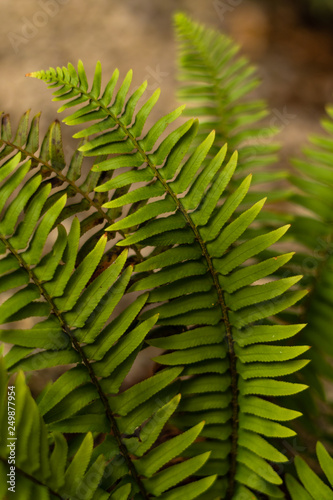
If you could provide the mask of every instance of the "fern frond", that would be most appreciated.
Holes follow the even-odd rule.
[[[304,157],[293,160],[294,170],[290,176],[290,180],[297,190],[291,199],[299,209],[292,227],[292,235],[296,241],[302,244],[303,248],[299,253],[295,266],[304,274],[304,281],[311,291],[303,307],[303,317],[307,325],[304,331],[304,337],[313,347],[310,353],[312,361],[310,370],[305,370],[304,375],[314,391],[320,398],[325,399],[325,392],[321,382],[323,378],[333,380],[331,361],[333,355],[332,344],[332,303],[331,294],[333,278],[332,269],[332,233],[333,209],[331,193],[333,184],[332,168],[333,134],[333,109],[328,106],[327,111],[329,116],[321,122],[328,135],[316,136],[310,138],[311,145],[304,149]],[[313,408],[307,411],[308,415],[313,412]],[[316,425],[316,433],[320,429]]]
[[[205,445],[195,444],[188,452],[195,454],[204,448],[219,450],[198,473],[205,474],[211,471],[219,475],[220,479],[204,498],[223,497],[225,491],[231,497],[237,482],[270,495],[278,495],[277,484],[281,484],[281,480],[269,465],[260,468],[259,475],[249,481],[249,470],[253,470],[257,455],[257,461],[273,460],[277,462],[287,460],[266,441],[266,437],[284,437],[294,435],[293,431],[279,424],[265,427],[266,419],[279,420],[277,407],[274,413],[265,409],[259,397],[274,397],[292,395],[303,390],[306,386],[272,379],[293,373],[306,365],[306,361],[292,361],[309,349],[265,345],[296,334],[301,329],[267,322],[266,325],[256,324],[292,305],[305,295],[302,291],[287,291],[299,281],[299,276],[253,285],[259,280],[265,278],[290,259],[293,254],[245,267],[239,267],[263,248],[258,244],[270,246],[285,232],[286,228],[257,237],[256,241],[245,241],[233,250],[234,245],[258,214],[264,202],[258,203],[230,222],[230,217],[244,197],[231,196],[214,212],[214,205],[210,205],[210,190],[217,187],[198,183],[197,179],[205,175],[205,166],[200,172],[200,163],[212,142],[209,135],[183,166],[177,178],[165,184],[166,192],[165,205],[157,201],[163,219],[152,220],[118,244],[125,246],[134,240],[157,246],[154,235],[156,225],[165,220],[165,235],[175,246],[134,267],[137,272],[155,269],[154,274],[136,280],[130,291],[152,289],[148,301],[158,305],[141,316],[145,320],[158,312],[160,325],[191,327],[189,331],[169,339],[174,352],[155,358],[159,363],[173,366],[186,365],[182,375],[192,376],[181,384],[183,396],[175,423],[182,428],[204,419],[206,424],[203,434],[209,440]],[[181,213],[188,238],[184,243],[183,234],[168,230],[167,221]],[[205,199],[209,207],[206,224],[201,223],[201,197],[206,186]],[[298,413],[284,409],[283,421],[295,418]],[[149,342],[157,347],[165,347],[169,337]],[[146,210],[141,221],[142,211],[135,214],[136,224],[146,222]],[[131,215],[118,222],[123,227],[132,226]],[[219,164],[224,156],[224,151],[211,161]],[[178,339],[183,343],[187,339],[181,350],[175,350]],[[230,167],[230,161],[220,175],[227,174]],[[174,200],[173,212],[168,216],[171,211],[170,198]],[[158,182],[159,176],[163,167],[155,173]],[[191,204],[192,199],[197,199],[197,205]],[[247,348],[244,338],[252,345]],[[187,260],[185,247],[190,255]]]
[[[171,366],[186,365],[182,375],[192,376],[182,383],[181,391],[183,396],[179,409],[179,415],[174,421],[181,429],[202,419],[207,422],[202,435],[207,438],[206,449],[220,450],[198,474],[206,474],[209,470],[218,474],[220,479],[204,498],[223,497],[225,491],[231,497],[235,485],[239,483],[267,494],[278,495],[277,485],[282,482],[268,464],[261,467],[259,476],[250,473],[257,461],[273,460],[277,462],[287,460],[266,441],[266,437],[286,437],[294,435],[293,431],[275,422],[280,420],[279,410],[283,411],[281,421],[294,419],[299,413],[274,406],[266,408],[260,397],[273,397],[293,395],[306,387],[273,379],[299,371],[308,361],[293,361],[308,348],[272,346],[265,344],[295,335],[301,328],[275,324],[266,320],[266,325],[258,324],[297,302],[305,293],[299,291],[287,292],[301,277],[285,278],[264,284],[253,284],[279,268],[291,258],[292,254],[246,267],[240,267],[250,258],[279,239],[286,229],[282,229],[232,247],[259,212],[263,203],[259,203],[246,211],[233,221],[228,220],[233,213],[228,207],[230,198],[220,208],[211,225],[214,231],[209,231],[211,220],[201,227],[200,216],[195,217],[200,210],[200,205],[192,212],[187,212],[187,197],[192,198],[196,179],[191,186],[183,186],[187,193],[175,198],[174,208],[182,213],[188,233],[193,232],[186,248],[182,239],[178,240],[175,232],[173,243],[179,245],[148,259],[134,268],[139,273],[155,268],[155,273],[135,281],[130,290],[137,291],[153,288],[147,300],[157,306],[144,313],[143,320],[158,312],[160,325],[190,327],[190,331],[169,337],[148,341],[154,346],[174,350],[155,359],[159,363]],[[145,236],[156,221],[144,225],[142,231]],[[177,183],[177,178],[168,185],[168,195]],[[196,454],[203,445],[194,445],[190,452]],[[124,245],[133,237],[129,235],[120,245]],[[149,240],[149,245],[154,245],[154,235]],[[238,203],[230,203],[234,210]],[[266,419],[274,420],[269,426]],[[209,188],[205,193],[209,201]],[[190,255],[187,260],[185,247]],[[140,229],[133,235],[136,239]],[[224,480],[229,473],[229,482]],[[120,224],[127,224],[124,218]]]
[[[115,435],[111,445],[118,449],[113,462],[123,459],[123,468],[115,470],[112,485],[121,477],[132,477],[134,492],[139,491],[143,498],[148,498],[148,493],[157,496],[178,484],[208,459],[208,454],[202,454],[193,460],[170,466],[163,471],[146,472],[142,480],[132,457],[138,447],[141,455],[147,460],[159,433],[141,448],[138,442],[130,441],[131,451],[127,448],[127,436],[154,419],[159,408],[156,402],[156,395],[168,402],[177,395],[177,385],[172,383],[180,374],[183,369],[178,367],[164,370],[120,394],[120,386],[133,363],[137,353],[150,330],[157,320],[157,315],[139,323],[135,320],[147,299],[147,294],[140,297],[108,325],[108,320],[123,296],[132,272],[131,265],[122,272],[126,261],[127,251],[123,252],[111,265],[90,282],[102,258],[107,240],[105,234],[76,268],[81,226],[77,218],[73,220],[68,234],[63,226],[57,226],[58,236],[53,249],[47,253],[46,248],[49,236],[66,201],[64,195],[43,213],[51,185],[46,183],[40,190],[41,174],[27,180],[31,161],[20,163],[21,153],[4,163],[0,171],[4,181],[0,189],[0,199],[8,200],[7,209],[1,223],[0,236],[2,258],[0,262],[3,299],[0,309],[0,324],[8,323],[13,328],[0,330],[0,340],[14,345],[5,358],[6,367],[11,371],[22,369],[27,371],[67,364],[75,364],[39,397],[40,411],[50,431],[58,432],[85,433],[89,431]],[[201,426],[197,433],[186,440],[180,453],[196,439]],[[20,185],[22,190],[14,200],[9,199],[10,194]],[[33,326],[28,327],[21,321],[29,317]],[[16,213],[16,219],[6,217],[9,212]],[[170,446],[178,456],[176,442]],[[167,465],[171,459],[166,458],[161,467]],[[25,197],[28,185],[30,198]],[[18,225],[18,219],[26,211]]]
[[[248,96],[259,84],[259,79],[254,68],[245,57],[238,56],[239,47],[227,36],[192,21],[184,14],[176,14],[175,19],[175,29],[179,55],[178,59],[179,79],[182,84],[178,93],[181,101],[187,104],[185,115],[201,117],[197,140],[201,140],[213,128],[216,132],[215,140],[210,154],[215,154],[227,141],[230,155],[237,149],[239,155],[238,170],[237,175],[244,176],[245,172],[257,170],[262,166],[266,167],[277,160],[276,153],[278,146],[271,141],[278,130],[276,126],[264,126],[264,119],[268,114],[266,101],[262,100],[249,100]],[[261,179],[259,172],[255,177],[256,182],[265,182],[265,176]],[[270,172],[270,181],[274,180],[275,172]],[[277,172],[277,178],[281,178],[281,172]]]
[[[158,314],[161,327],[176,326],[186,331],[171,338],[173,351],[156,358],[161,364],[170,365],[170,369],[185,367],[181,374],[187,378],[180,383],[184,394],[173,422],[186,430],[204,419],[206,424],[203,434],[207,441],[194,443],[187,451],[190,459],[211,450],[211,457],[195,475],[218,474],[218,479],[205,495],[207,499],[241,494],[253,489],[274,497],[284,496],[278,487],[281,480],[267,461],[283,462],[287,460],[266,438],[291,436],[294,432],[279,423],[295,418],[301,414],[261,398],[292,395],[304,390],[306,386],[274,379],[301,369],[307,362],[294,360],[308,348],[281,347],[279,341],[293,336],[303,327],[283,325],[275,318],[278,313],[295,304],[306,293],[296,287],[300,275],[258,284],[291,259],[292,253],[260,264],[246,265],[247,261],[275,243],[286,231],[286,227],[250,238],[246,237],[246,231],[259,214],[265,200],[261,200],[246,210],[241,206],[250,185],[250,178],[246,178],[233,194],[224,195],[237,164],[237,153],[233,154],[222,169],[226,153],[225,147],[212,156],[214,133],[210,134],[185,158],[197,135],[198,124],[190,120],[167,136],[154,151],[154,146],[167,125],[180,114],[180,109],[161,119],[140,139],[148,113],[157,98],[155,93],[134,117],[130,98],[126,101],[128,77],[123,82],[118,92],[114,94],[114,75],[100,99],[94,91],[101,69],[97,64],[94,82],[90,93],[81,62],[77,72],[71,67],[32,74],[55,87],[61,86],[56,99],[74,98],[64,105],[63,110],[84,100],[90,102],[64,120],[69,124],[94,123],[77,135],[98,134],[84,146],[84,153],[89,155],[110,154],[110,158],[96,164],[92,170],[108,171],[129,166],[131,170],[120,174],[95,189],[102,191],[125,185],[133,185],[134,191],[111,201],[111,206],[123,206],[135,200],[145,202],[138,209],[111,225],[108,230],[126,230],[126,237],[117,243],[121,248],[136,244],[156,248],[147,260],[135,266],[134,282],[129,291],[151,290],[148,301],[155,305],[139,317],[145,322]],[[163,348],[165,338],[149,341]],[[159,200],[146,201],[158,194]],[[135,183],[144,181],[145,185],[138,187]],[[254,463],[263,465],[254,471]]]
[[[316,450],[319,463],[322,470],[324,472],[329,484],[325,483],[309,466],[302,458],[296,456],[295,463],[297,474],[300,482],[289,474],[286,477],[286,484],[291,496],[292,500],[319,500],[323,499],[328,500],[333,500],[333,460],[323,445],[319,441],[317,444]]]
[[[87,172],[83,165],[84,154],[76,149],[69,163],[66,162],[62,138],[60,123],[56,120],[51,124],[45,136],[41,139],[39,129],[40,114],[38,114],[29,122],[30,110],[21,117],[17,130],[13,134],[9,115],[3,115],[1,122],[0,147],[0,160],[5,161],[20,152],[23,159],[31,161],[30,168],[38,168],[42,176],[41,189],[46,183],[52,187],[42,211],[47,209],[63,196],[67,196],[67,201],[57,219],[58,224],[75,215],[80,217],[80,230],[81,234],[89,233],[89,237],[80,250],[79,259],[82,260],[85,254],[90,252],[104,232],[106,226],[113,222],[120,214],[119,209],[104,210],[101,205],[110,199],[106,193],[95,194],[94,190],[101,176],[97,173]],[[112,260],[111,249],[102,259],[108,263]],[[114,256],[117,252],[117,248],[113,247],[112,252]],[[135,249],[138,258],[141,259],[139,252]],[[6,219],[11,217],[10,211]],[[117,194],[123,194],[123,189]],[[86,142],[83,138],[81,145]],[[116,235],[109,234],[109,238]]]

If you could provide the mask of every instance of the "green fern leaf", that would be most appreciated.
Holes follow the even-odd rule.
[[[287,350],[279,344],[272,349],[265,344],[294,336],[301,327],[282,325],[277,314],[299,301],[305,294],[298,286],[299,277],[289,277],[258,284],[256,280],[268,277],[263,267],[247,266],[247,260],[266,250],[286,232],[286,227],[266,234],[250,226],[260,213],[265,200],[260,200],[250,207],[244,205],[250,182],[249,177],[230,195],[230,181],[236,165],[236,154],[232,155],[225,168],[220,168],[227,150],[213,150],[214,134],[203,137],[192,120],[164,138],[160,137],[169,122],[175,119],[182,110],[177,110],[163,118],[146,133],[144,127],[147,117],[158,97],[158,91],[135,114],[131,104],[138,94],[128,97],[131,74],[127,75],[117,92],[115,88],[116,72],[107,86],[106,94],[98,95],[100,65],[96,68],[94,84],[90,92],[82,62],[76,71],[71,67],[31,74],[47,83],[56,91],[56,98],[64,100],[76,93],[75,104],[85,104],[65,119],[66,123],[87,126],[81,133],[95,135],[82,148],[83,153],[92,156],[109,153],[110,158],[96,158],[92,171],[102,177],[96,182],[97,193],[125,186],[132,189],[140,205],[131,206],[126,216],[111,224],[109,231],[126,231],[118,246],[154,247],[153,254],[135,268],[132,290],[154,289],[149,300],[156,304],[141,315],[138,328],[155,321],[158,312],[160,326],[180,327],[180,349],[171,346],[173,351],[157,358],[160,363],[174,367],[162,371],[135,387],[109,398],[110,408],[116,413],[117,427],[122,431],[132,432],[144,424],[154,413],[153,395],[166,395],[169,400],[177,394],[179,385],[185,389],[173,421],[182,428],[189,429],[205,419],[205,442],[213,453],[201,467],[197,475],[218,471],[218,478],[214,487],[205,493],[205,498],[231,497],[253,489],[271,497],[282,498],[283,494],[277,485],[277,478],[266,463],[262,476],[237,459],[239,452],[243,451],[244,462],[249,462],[250,453],[256,454],[258,464],[261,460],[288,461],[267,439],[275,432],[288,433],[283,427],[266,428],[264,438],[254,423],[241,425],[243,415],[275,422],[292,420],[300,414],[258,396],[273,398],[299,392],[304,386],[273,379],[275,371],[288,374],[306,364],[289,365],[290,361],[308,348]],[[131,345],[130,352],[138,348],[146,333],[133,344],[131,333],[124,333],[95,365],[97,375],[109,377],[114,368],[109,368],[112,350]],[[173,498],[184,486],[164,494],[164,479],[168,488],[172,485],[172,467],[141,483],[157,495],[163,493],[162,498]],[[191,343],[185,334],[199,329],[201,325],[211,333],[206,343]],[[134,199],[117,191],[105,208],[118,209]],[[251,87],[252,83],[237,89],[230,83],[231,101],[235,101]],[[275,262],[271,259],[267,264],[275,274],[292,255],[288,254]],[[176,466],[183,479],[190,459]],[[126,465],[113,473],[117,480],[126,476]],[[191,377],[189,381],[175,381],[180,374]],[[125,113],[129,106],[133,112],[130,123]],[[119,168],[121,173],[109,179],[110,172]],[[215,438],[219,425],[223,438]],[[162,198],[146,202],[157,193]],[[99,412],[98,401],[90,409]],[[191,496],[194,490],[191,484],[188,490]],[[242,359],[242,354],[250,356],[248,360]],[[202,458],[192,457],[198,464]],[[123,173],[124,166],[132,169]],[[145,186],[136,186],[142,180]],[[126,360],[120,356],[120,365]],[[249,74],[246,68],[243,78]]]
[[[237,149],[239,153],[239,174],[251,168],[259,169],[261,164],[265,166],[277,160],[275,154],[278,148],[275,143],[265,144],[259,139],[261,135],[260,126],[268,113],[266,103],[262,100],[253,100],[246,99],[249,93],[258,86],[259,82],[254,69],[245,58],[236,55],[240,48],[228,37],[194,22],[183,14],[175,14],[175,31],[178,44],[178,62],[180,86],[179,97],[188,106],[185,112],[188,116],[200,116],[200,123],[198,139],[202,139],[209,130],[215,129],[216,133],[212,154],[216,154],[221,147],[227,142],[229,146],[228,158]],[[277,127],[264,127],[265,136],[273,137],[277,131]]]
[[[296,189],[291,199],[302,211],[297,213],[291,231],[292,238],[303,246],[295,264],[304,275],[304,282],[310,290],[309,298],[303,305],[303,314],[304,320],[307,324],[303,334],[304,340],[312,346],[309,356],[312,362],[310,368],[303,371],[304,382],[311,386],[311,392],[313,399],[312,407],[308,407],[308,399],[300,395],[297,399],[297,404],[305,411],[304,424],[312,427],[312,432],[321,435],[321,426],[316,425],[316,414],[318,410],[315,401],[319,398],[325,400],[325,390],[322,382],[323,378],[332,379],[330,358],[333,354],[331,347],[331,329],[330,325],[332,320],[331,296],[332,282],[331,233],[332,214],[331,189],[332,184],[331,161],[333,143],[332,136],[332,123],[333,113],[331,107],[327,108],[328,117],[321,122],[328,135],[310,137],[310,145],[303,150],[303,157],[293,160],[293,171],[288,178]]]
[[[315,500],[320,499],[330,500],[333,498],[332,479],[332,459],[322,444],[318,441],[316,450],[319,462],[329,481],[330,486],[324,483],[318,476],[306,463],[303,459],[297,456],[295,459],[295,463],[297,474],[302,484],[301,484],[292,476],[288,474],[286,478],[286,483],[291,496],[292,500],[300,499],[305,500],[312,498]]]
[[[67,195],[67,202],[57,217],[57,223],[90,209],[90,214],[81,220],[81,234],[93,229],[85,245],[89,250],[85,253],[82,248],[80,257],[89,253],[103,234],[106,224],[110,225],[118,211],[112,210],[103,210],[102,205],[111,199],[106,195],[93,192],[101,176],[97,173],[91,171],[86,177],[81,171],[83,156],[82,152],[76,150],[68,164],[65,158],[60,126],[58,120],[51,124],[44,138],[40,140],[39,125],[39,115],[35,116],[29,126],[29,111],[22,117],[16,134],[12,136],[10,120],[7,115],[3,116],[1,125],[3,130],[0,141],[0,157],[6,159],[15,151],[25,159],[30,160],[30,165],[27,161],[20,170],[34,167],[38,167],[42,176],[38,175],[31,179],[13,202],[2,220],[7,232],[15,227],[15,221],[30,195],[34,192],[34,185],[39,182],[48,192],[48,196],[41,209],[44,213],[63,196]],[[14,236],[14,244],[27,245],[29,230],[33,230],[39,217],[36,206],[27,207],[30,216],[22,228],[22,234]],[[7,176],[5,165],[3,166],[1,175]],[[7,185],[7,191],[11,189],[14,179]],[[20,179],[15,175],[16,183]],[[7,196],[4,189],[2,195]],[[81,144],[85,145],[85,138]],[[71,200],[76,197],[75,202]],[[48,176],[51,179],[45,180]],[[15,241],[18,237],[20,241]],[[24,130],[21,129],[24,124]],[[9,168],[11,164],[10,157]]]
[[[8,296],[0,307],[1,321],[19,321],[29,314],[35,326],[29,328],[1,330],[1,338],[15,345],[5,359],[11,370],[44,368],[72,363],[76,366],[62,375],[54,385],[46,389],[39,399],[41,411],[50,431],[84,433],[88,430],[99,433],[113,432],[117,437],[117,456],[123,456],[124,466],[121,473],[133,481],[134,493],[138,492],[147,497],[147,490],[160,494],[184,479],[192,468],[191,462],[177,468],[177,474],[168,471],[151,475],[147,487],[136,471],[133,459],[127,448],[125,430],[130,419],[137,429],[159,412],[153,397],[164,392],[170,402],[174,396],[169,387],[182,371],[179,367],[161,371],[149,379],[120,394],[118,389],[129,370],[142,343],[157,320],[157,316],[137,323],[136,319],[147,299],[147,294],[143,295],[108,326],[107,321],[123,296],[132,272],[131,265],[123,271],[127,255],[126,251],[88,285],[102,258],[106,243],[106,235],[102,237],[76,268],[80,240],[80,224],[75,217],[68,233],[61,225],[54,248],[40,259],[65,201],[64,195],[45,211],[46,196],[41,197],[37,182],[28,204],[36,207],[35,225],[29,224],[28,244],[22,248],[22,240],[18,239],[17,249],[12,243],[25,221],[26,213],[21,223],[13,226],[9,234],[0,233],[1,241],[6,249],[2,268],[7,284],[4,291]],[[92,498],[103,475],[105,461],[101,454],[89,467],[92,450],[92,436],[88,434],[68,468],[64,469],[64,456],[68,455],[63,445],[63,438],[59,438],[53,452],[49,468],[54,468],[52,487],[71,496],[84,484],[91,471],[96,469],[92,488],[84,494],[85,498]],[[26,426],[20,438],[20,454],[22,461],[34,463],[32,472],[41,468],[41,460],[30,461],[28,452],[37,453],[39,442],[32,440],[37,431],[36,409],[32,412],[33,403],[31,399],[25,416]],[[163,426],[140,448],[140,455],[143,459],[154,444]],[[20,172],[20,154],[6,171],[10,180],[14,170]],[[6,199],[10,195],[5,178],[1,193]],[[192,461],[198,467],[204,463],[201,456]],[[19,174],[18,178],[22,183],[29,182]],[[20,208],[22,212],[26,207],[22,202]],[[117,369],[117,377],[110,376]],[[16,411],[23,414],[23,406]],[[21,269],[14,265],[15,260]],[[192,442],[186,441],[188,447]]]
[[[204,424],[198,424],[198,425],[178,436],[172,440],[164,443],[155,448],[142,458],[136,462],[136,466],[137,470],[148,477],[150,477],[172,459],[176,457],[184,451],[189,445],[193,443],[194,439],[199,436]]]
[[[15,447],[15,478],[13,492],[19,498],[33,495],[37,498],[63,497],[74,498],[88,480],[84,474],[91,457],[93,439],[91,434],[86,435],[79,450],[74,456],[70,464],[68,464],[68,447],[65,437],[58,433],[48,434],[45,424],[39,415],[38,408],[25,382],[22,372],[17,375],[14,385],[15,389],[15,440],[8,441],[6,434],[2,432],[0,440],[0,469],[1,483],[6,485],[4,496],[8,494],[7,487],[7,476],[9,469],[9,452],[8,443]],[[1,358],[1,398],[3,402],[13,391],[7,388],[7,377],[4,367],[3,358]],[[94,481],[89,483],[89,495],[84,498],[91,498],[97,491],[104,492],[100,487],[101,475],[94,475]],[[102,455],[98,461],[99,470],[103,472],[106,462]],[[50,445],[52,441],[54,446],[51,454]],[[4,403],[1,408],[6,408]]]

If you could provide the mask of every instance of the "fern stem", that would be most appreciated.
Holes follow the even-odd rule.
[[[20,266],[26,270],[31,280],[37,287],[42,295],[51,307],[54,314],[57,318],[64,332],[70,340],[74,349],[77,351],[81,358],[84,365],[87,369],[92,382],[95,387],[104,407],[106,416],[110,423],[113,434],[117,442],[120,452],[124,458],[130,473],[136,482],[142,496],[146,500],[148,500],[148,495],[132,461],[130,457],[127,449],[121,438],[121,433],[118,427],[107,397],[102,388],[92,366],[79,342],[78,342],[53,300],[44,288],[41,283],[35,275],[30,267],[21,256],[7,240],[0,235],[0,239],[19,262]]]
[[[76,183],[54,168],[47,162],[36,156],[32,153],[17,145],[9,141],[1,139],[0,143],[6,144],[8,146],[12,147],[28,157],[42,165],[55,175],[59,179],[63,182],[71,186],[73,190],[88,202],[89,206],[94,208],[107,223],[111,225],[114,221],[102,208],[99,204],[89,197],[88,193],[84,192]],[[139,250],[135,245],[131,246],[134,251],[141,262],[143,259]],[[119,234],[124,235],[123,231],[119,231]]]

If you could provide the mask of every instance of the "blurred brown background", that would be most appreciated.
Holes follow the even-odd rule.
[[[31,107],[33,113],[43,110],[43,128],[56,117],[56,104],[51,102],[51,93],[41,82],[25,78],[25,73],[71,62],[75,65],[80,57],[83,61],[88,74],[92,75],[96,60],[101,59],[105,81],[110,77],[115,67],[119,68],[123,77],[130,67],[134,70],[134,86],[148,78],[150,93],[160,85],[162,97],[151,118],[155,119],[171,110],[175,104],[176,75],[175,48],[172,25],[172,14],[179,10],[186,12],[194,19],[228,34],[242,45],[242,50],[258,67],[263,83],[260,89],[261,96],[266,98],[277,116],[286,116],[281,138],[285,143],[285,152],[296,151],[308,133],[319,129],[318,120],[324,113],[324,104],[332,100],[333,82],[333,13],[332,0],[195,0],[127,0],[120,2],[101,0],[90,2],[79,0],[1,0],[0,91],[1,100],[0,109],[11,114],[15,124],[22,112]],[[313,11],[306,7],[313,5]]]
[[[309,133],[320,131],[319,119],[324,115],[324,104],[332,102],[333,82],[333,6],[321,11],[319,7],[327,2],[332,6],[333,0],[195,0],[128,0],[121,2],[106,0],[86,1],[76,0],[0,0],[1,12],[0,79],[0,110],[11,114],[13,123],[17,124],[19,117],[26,109],[31,108],[33,115],[42,109],[42,131],[57,117],[57,103],[51,103],[51,92],[42,82],[24,77],[27,72],[66,65],[70,60],[75,66],[79,58],[83,60],[88,76],[92,77],[96,61],[101,59],[105,84],[117,66],[123,78],[130,67],[134,70],[133,88],[147,78],[149,93],[161,86],[162,95],[150,118],[151,122],[172,110],[176,103],[176,47],[173,36],[172,16],[175,11],[184,11],[196,20],[230,35],[242,45],[242,52],[257,65],[263,84],[256,93],[266,99],[281,128],[280,141],[284,143],[282,159],[297,153]],[[70,151],[72,130],[64,128],[64,137]],[[145,355],[138,360],[138,371],[143,372],[147,362]],[[308,2],[314,4],[314,10],[308,9]]]

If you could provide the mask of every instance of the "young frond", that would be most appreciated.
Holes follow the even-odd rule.
[[[237,175],[243,178],[246,173],[265,167],[276,161],[277,144],[272,142],[274,136],[278,130],[276,126],[263,126],[263,120],[268,114],[267,105],[264,100],[249,99],[249,95],[259,84],[259,79],[254,68],[246,58],[238,56],[239,48],[229,37],[216,31],[205,27],[192,21],[184,14],[176,14],[175,19],[175,29],[178,46],[178,64],[180,85],[179,99],[187,104],[185,115],[200,117],[198,141],[202,139],[212,128],[217,132],[211,154],[216,154],[220,148],[227,142],[230,156],[236,149],[239,154],[238,170]],[[265,182],[265,175],[261,178],[259,171],[255,178],[255,182]],[[270,172],[270,181],[274,180],[275,172]],[[281,178],[282,171],[278,171],[277,178]]]

